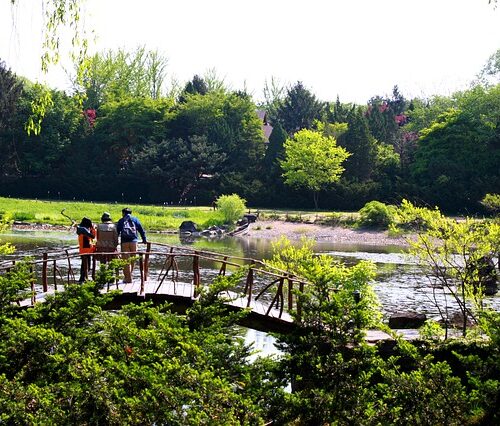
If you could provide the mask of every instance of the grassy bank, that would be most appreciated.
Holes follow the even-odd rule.
[[[107,211],[116,222],[121,216],[121,209],[126,206],[120,204],[110,203],[63,201],[53,201],[18,199],[0,197],[0,218],[6,218],[10,221],[16,221],[68,226],[72,223],[60,213],[63,209],[65,214],[78,222],[85,216],[90,218],[94,222],[98,222],[103,212]],[[133,210],[133,214],[139,217],[144,226],[150,230],[176,230],[183,221],[190,220],[205,228],[213,224],[222,224],[223,220],[219,212],[207,206],[192,207],[139,205],[126,205]],[[302,210],[252,209],[252,213],[258,211],[260,220],[276,220],[294,222],[349,226],[355,223],[358,213],[342,212],[330,212],[324,211],[314,212]]]
[[[117,204],[86,202],[29,200],[21,199],[4,198],[0,197],[0,216],[10,221],[19,221],[33,223],[43,223],[55,225],[71,225],[70,221],[60,213],[64,208],[64,214],[78,222],[85,216],[90,218],[94,222],[99,222],[103,212],[107,211],[116,222],[121,216],[121,211],[124,206]],[[146,228],[150,230],[176,230],[183,221],[190,220],[204,227],[214,224],[222,223],[222,216],[208,207],[183,207],[136,205],[128,205]]]

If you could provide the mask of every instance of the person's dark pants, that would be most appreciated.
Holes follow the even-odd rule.
[[[91,255],[84,255],[86,256],[81,256],[81,263],[80,276],[79,283],[81,283],[85,282],[88,278],[88,272],[90,271],[91,267]]]

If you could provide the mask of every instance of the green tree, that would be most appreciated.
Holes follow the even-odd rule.
[[[21,82],[14,73],[12,73],[10,69],[7,69],[6,64],[0,60],[0,132],[3,132],[6,127],[8,127],[12,120],[18,106],[18,101],[22,93],[23,86]]]
[[[75,92],[82,93],[85,99],[83,107],[97,109],[102,105],[111,102],[119,102],[136,98],[160,99],[163,89],[167,59],[159,54],[158,51],[149,51],[144,47],[140,47],[131,53],[121,49],[115,52],[111,50],[96,54],[90,58],[84,74],[74,82]]]
[[[279,161],[283,159],[284,155],[284,144],[287,138],[287,135],[282,126],[278,122],[274,127],[269,138],[269,142],[266,150],[264,160],[267,168],[270,170],[274,169],[279,166]]]
[[[256,113],[256,107],[249,96],[238,93],[224,93],[220,91],[209,91],[206,95],[194,94],[186,97],[185,102],[177,104],[169,118],[167,125],[169,139],[175,139],[179,138],[186,140],[194,135],[201,136],[206,136],[209,145],[217,147],[220,153],[224,154],[226,158],[220,177],[218,191],[240,193],[246,197],[250,191],[259,186],[252,184],[260,174],[265,147],[261,123]]]
[[[459,222],[444,216],[437,210],[431,212],[426,209],[414,207],[410,202],[404,202],[396,214],[403,218],[425,217],[425,227],[417,232],[419,237],[410,241],[411,251],[425,267],[431,283],[437,284],[453,297],[462,314],[462,332],[465,337],[469,320],[477,324],[485,308],[483,304],[483,297],[485,289],[485,278],[482,266],[485,260],[493,258],[500,252],[500,224],[493,221],[478,222],[469,218]],[[441,306],[437,306],[445,324],[449,324],[448,308]]]
[[[138,98],[134,99],[125,99],[119,102],[110,102],[103,105],[99,110],[94,131],[88,138],[88,152],[83,153],[83,157],[90,154],[90,159],[97,170],[101,168],[101,172],[119,173],[120,169],[126,170],[133,160],[135,152],[139,151],[145,144],[153,140],[159,141],[165,138],[165,126],[167,111],[172,107],[172,101],[167,99],[154,100],[147,98]]]
[[[0,146],[5,155],[0,160],[0,166],[5,176],[14,177],[37,177],[50,176],[61,172],[66,163],[68,152],[79,139],[79,135],[83,132],[83,118],[76,101],[61,91],[50,91],[50,96],[53,101],[51,105],[44,114],[45,118],[44,128],[36,135],[28,135],[24,130],[24,124],[31,113],[31,104],[41,96],[41,89],[39,85],[24,81],[22,95],[18,98],[15,112],[9,119],[10,123],[0,135]]]
[[[342,163],[351,155],[344,148],[338,147],[334,138],[323,136],[320,132],[304,129],[297,132],[292,139],[287,139],[285,143],[285,159],[280,162],[283,172],[284,181],[288,185],[295,187],[301,187],[312,191],[315,208],[318,209],[318,201],[319,191],[338,181],[344,169]]]
[[[186,83],[184,89],[179,97],[179,102],[185,102],[188,95],[197,94],[204,95],[208,93],[208,87],[205,81],[201,76],[195,75],[192,80]]]
[[[224,167],[226,156],[216,145],[209,143],[206,136],[198,136],[194,135],[186,140],[182,139],[170,139],[159,142],[151,141],[140,148],[131,158],[130,165],[132,174],[150,181],[163,188],[164,193],[180,199],[187,197],[189,193],[198,187],[203,180],[210,179],[216,179],[218,174]]]
[[[427,202],[437,205],[446,210],[456,210],[466,208],[477,209],[478,203],[487,192],[495,192],[499,185],[498,165],[500,160],[500,133],[498,129],[498,115],[500,111],[500,85],[486,90],[478,87],[459,95],[457,101],[457,109],[452,109],[445,113],[427,129],[422,130],[411,171],[416,185],[420,188],[420,194]]]
[[[352,154],[346,161],[344,165],[345,169],[345,178],[356,179],[360,181],[365,181],[371,178],[375,168],[377,150],[376,141],[370,132],[367,121],[361,108],[357,108],[349,112],[347,118],[348,130],[337,138],[338,144],[347,151]]]
[[[277,119],[290,136],[302,129],[311,129],[315,120],[321,120],[324,106],[301,82],[297,82],[296,84],[288,89],[286,95],[280,104],[277,110]]]

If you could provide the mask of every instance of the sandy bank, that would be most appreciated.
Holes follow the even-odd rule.
[[[389,236],[387,231],[354,230],[349,228],[325,226],[321,225],[288,222],[282,221],[258,221],[250,224],[247,236],[258,238],[273,239],[277,239],[284,235],[291,240],[298,240],[305,237],[318,241],[327,242],[335,242],[349,244],[392,245],[408,246],[407,237],[400,236],[396,237]]]

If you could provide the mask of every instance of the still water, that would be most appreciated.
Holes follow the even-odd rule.
[[[356,244],[339,244],[332,242],[317,242],[314,248],[315,252],[327,254],[348,265],[352,265],[362,260],[373,261],[377,267],[377,275],[373,284],[381,303],[384,317],[388,318],[392,313],[409,311],[424,313],[430,318],[438,315],[433,298],[435,297],[422,268],[400,246],[383,246]],[[150,234],[149,239],[154,242],[185,246],[195,249],[217,252],[234,256],[252,258],[260,260],[272,257],[273,250],[271,241],[267,239],[240,237],[227,237],[219,239],[209,239],[201,238],[193,240],[180,240],[178,234]],[[58,250],[65,248],[74,247],[77,243],[75,234],[71,232],[23,231],[15,231],[8,233],[2,234],[1,239],[5,242],[9,242],[16,246],[17,254],[23,254],[38,255],[47,250]],[[494,296],[486,298],[487,303],[500,310],[500,293]],[[435,293],[438,298],[448,296],[441,291]],[[448,306],[452,301],[447,297]],[[450,310],[457,309],[451,304]]]
[[[377,267],[377,275],[373,284],[380,301],[385,320],[394,313],[405,312],[414,312],[425,313],[428,318],[439,318],[434,299],[436,298],[441,306],[448,306],[450,313],[458,311],[449,294],[440,289],[434,293],[421,267],[399,246],[380,246],[357,244],[337,244],[333,242],[318,242],[314,247],[315,252],[327,254],[350,266],[364,259],[374,262]],[[228,237],[220,239],[212,239],[180,240],[178,234],[150,234],[149,239],[154,242],[186,246],[196,249],[217,252],[234,256],[252,258],[260,260],[272,257],[272,244],[270,240],[244,237]],[[0,235],[3,242],[9,242],[16,246],[18,254],[36,255],[48,250],[58,250],[75,246],[77,243],[75,233],[69,232],[16,231]],[[246,337],[247,341],[255,341],[255,347],[265,353],[270,351],[273,339],[269,336],[250,330]],[[500,311],[500,293],[486,298],[486,303]]]

